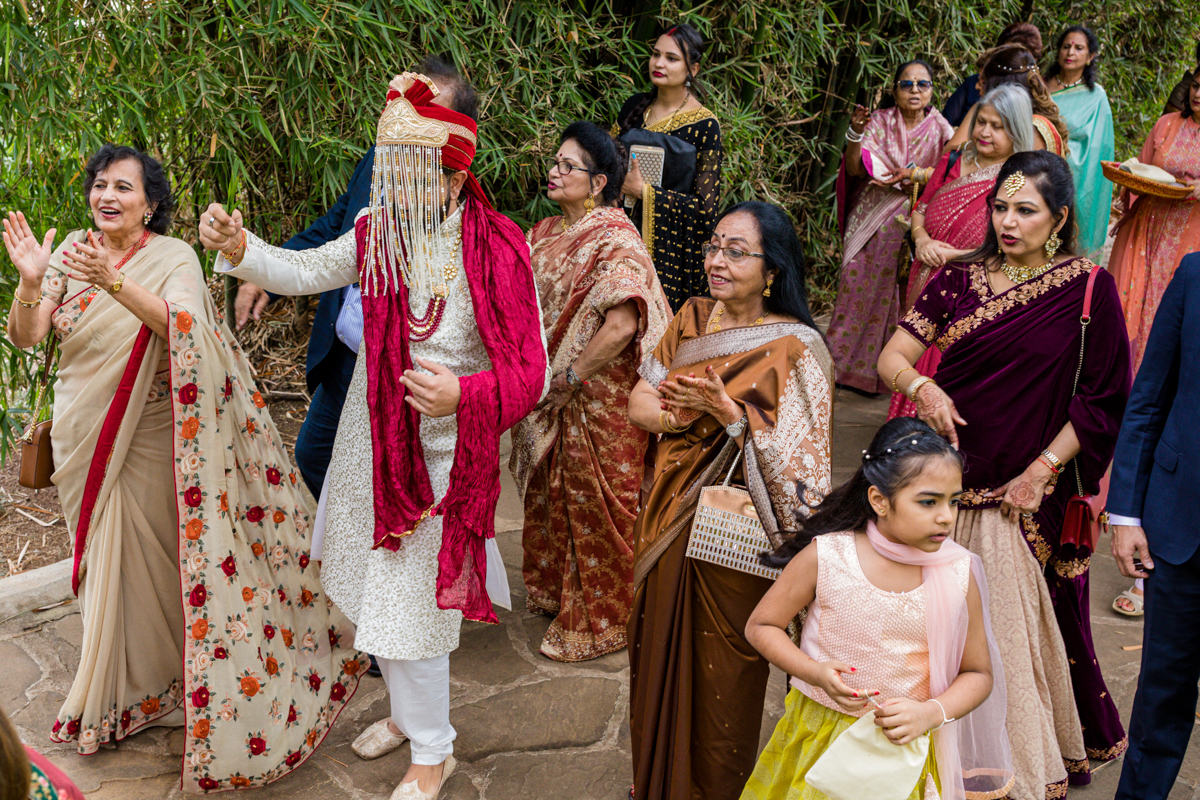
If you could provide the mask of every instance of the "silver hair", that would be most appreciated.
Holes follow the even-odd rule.
[[[977,104],[976,109],[986,105],[992,107],[1000,117],[1005,130],[1013,145],[1013,152],[1022,152],[1034,150],[1032,98],[1029,91],[1023,86],[1013,83],[1008,83],[993,88]],[[975,155],[974,133],[978,113],[972,119],[968,141],[964,148],[965,155]]]

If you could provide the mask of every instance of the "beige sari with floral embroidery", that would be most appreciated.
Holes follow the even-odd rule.
[[[182,789],[197,792],[267,784],[290,771],[309,757],[355,689],[367,661],[349,647],[351,626],[323,597],[316,566],[308,557],[308,512],[294,472],[233,334],[215,312],[195,251],[179,239],[155,236],[123,266],[123,273],[165,301],[169,317],[168,338],[158,337],[113,298],[51,269],[42,283],[46,296],[58,303],[51,322],[61,350],[55,390],[54,479],[74,544],[74,586],[81,601],[84,627],[79,669],[52,733],[53,741],[75,741],[83,755],[153,724],[185,725]],[[61,263],[61,252],[82,234],[70,234],[50,262]]]

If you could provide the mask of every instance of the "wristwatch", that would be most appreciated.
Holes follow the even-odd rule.
[[[569,365],[565,370],[564,375],[568,385],[573,387],[578,385],[582,382],[573,368],[573,365]]]
[[[744,413],[741,418],[736,421],[725,428],[726,434],[731,438],[735,438],[741,435],[744,431],[748,424],[748,418]]]

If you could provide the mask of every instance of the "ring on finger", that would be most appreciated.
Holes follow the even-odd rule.
[[[216,221],[215,216],[210,216],[208,220],[208,222],[211,228],[215,228],[215,223]]]

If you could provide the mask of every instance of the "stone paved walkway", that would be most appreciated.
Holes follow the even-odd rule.
[[[536,654],[549,620],[520,611],[500,613],[501,626],[465,625],[460,649],[452,655],[452,721],[458,731],[456,754],[462,764],[441,795],[448,800],[622,800],[631,780],[628,724],[628,668],[624,652],[580,665],[560,665]],[[0,623],[0,705],[11,714],[25,740],[44,752],[75,779],[91,800],[142,800],[183,797],[177,786],[183,731],[151,729],[87,759],[48,741],[46,735],[71,682],[78,658],[82,629],[76,603],[45,612],[26,614]],[[379,678],[367,678],[317,755],[292,775],[249,796],[258,800],[385,800],[408,765],[408,746],[374,762],[359,761],[348,744],[365,725],[388,714],[386,692]],[[1128,718],[1138,672],[1138,652],[1121,648],[1140,644],[1140,622],[1115,616],[1107,606],[1127,582],[1117,574],[1105,542],[1092,565],[1093,625],[1101,663],[1124,718]],[[841,391],[835,410],[835,481],[846,480],[856,467],[859,455],[886,414],[886,398],[867,399]],[[523,609],[520,546],[521,509],[507,471],[496,524],[500,546],[507,565],[516,608]],[[1196,736],[1171,800],[1200,800],[1200,736]],[[1091,786],[1071,792],[1070,796],[1099,800],[1113,797],[1120,767],[1116,763],[1102,766]],[[764,744],[781,712],[785,683],[777,671],[772,677],[761,737]]]

